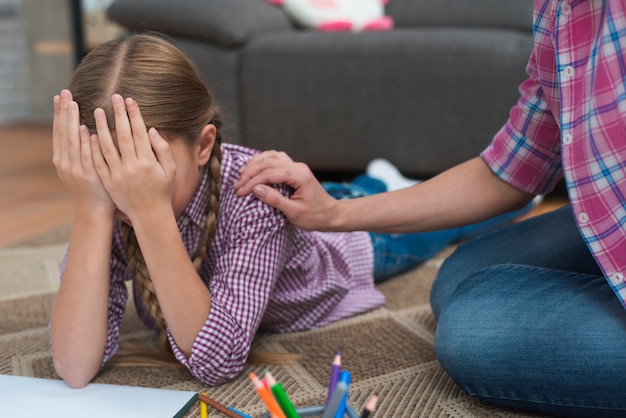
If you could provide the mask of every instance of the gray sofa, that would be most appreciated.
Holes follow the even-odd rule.
[[[306,162],[316,171],[361,171],[372,158],[381,157],[389,159],[407,175],[430,176],[478,154],[506,120],[510,108],[519,97],[518,85],[526,77],[525,68],[532,45],[532,0],[391,0],[386,11],[395,21],[395,30],[383,32],[339,33],[318,32],[297,27],[280,8],[261,0],[116,0],[108,10],[110,19],[134,31],[154,30],[167,34],[192,58],[225,114],[225,140],[260,149],[284,150],[295,159]]]

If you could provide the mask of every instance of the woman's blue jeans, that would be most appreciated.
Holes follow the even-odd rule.
[[[626,312],[605,279],[577,229],[570,208],[566,206],[553,212],[496,230],[461,245],[442,265],[431,292],[431,304],[438,321],[435,342],[436,354],[442,366],[457,384],[468,393],[497,404],[565,416],[612,417],[626,416]]]
[[[374,251],[374,277],[376,282],[381,282],[415,267],[431,258],[448,246],[471,238],[509,222],[532,209],[532,203],[518,211],[498,216],[486,221],[463,227],[427,232],[404,234],[394,234],[370,233]],[[386,185],[379,180],[362,174],[349,183],[323,182],[322,184],[327,192],[332,196],[338,199],[347,198],[356,198],[386,191]]]

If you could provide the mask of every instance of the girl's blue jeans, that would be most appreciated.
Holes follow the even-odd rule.
[[[444,262],[432,287],[431,304],[438,321],[435,340],[436,354],[442,366],[457,384],[468,393],[493,403],[563,416],[614,417],[626,416],[626,312],[608,284],[578,231],[569,206],[553,212],[496,230],[463,244]]]
[[[381,282],[401,273],[409,270],[426,261],[448,246],[471,238],[509,222],[531,209],[533,205],[529,204],[521,210],[496,217],[489,220],[464,227],[427,232],[404,234],[392,234],[370,233],[374,251],[374,277],[377,282]],[[327,192],[332,196],[338,199],[347,198],[356,198],[386,191],[386,186],[382,181],[362,174],[349,183],[323,182],[322,184]]]

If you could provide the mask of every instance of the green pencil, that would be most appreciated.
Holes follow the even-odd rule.
[[[290,400],[286,392],[281,384],[276,381],[269,371],[265,370],[265,377],[267,380],[268,385],[276,400],[283,411],[287,418],[300,418],[299,414],[293,404]]]

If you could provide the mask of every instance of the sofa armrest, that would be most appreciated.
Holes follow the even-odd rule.
[[[109,19],[132,30],[151,30],[160,32],[170,35],[175,35],[204,40],[227,47],[234,47],[244,43],[257,33],[276,30],[292,30],[291,22],[282,10],[262,0],[117,0],[108,9]]]
[[[533,0],[390,0],[386,8],[386,13],[394,18],[397,27],[418,26],[466,26],[499,27],[517,29],[525,31],[532,31],[533,7]]]

